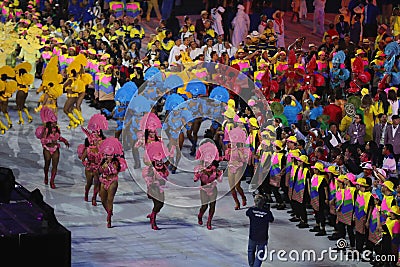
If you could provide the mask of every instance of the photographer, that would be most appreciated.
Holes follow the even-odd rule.
[[[249,208],[246,212],[246,216],[248,216],[250,220],[249,236],[248,245],[248,260],[249,266],[254,267],[261,266],[262,262],[261,260],[264,256],[268,243],[269,223],[274,221],[273,215],[269,208],[269,204],[266,204],[265,198],[261,195],[255,195],[254,200],[255,206]],[[264,253],[257,253],[261,250]]]

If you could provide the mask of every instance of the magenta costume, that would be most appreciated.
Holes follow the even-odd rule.
[[[251,156],[251,152],[250,148],[241,146],[242,147],[237,147],[237,143],[243,144],[246,142],[247,136],[245,131],[241,127],[236,127],[230,131],[228,136],[232,147],[228,147],[225,152],[225,158],[228,162],[228,168],[231,173],[235,174],[238,170],[247,165]]]
[[[98,143],[102,141],[102,139],[99,131],[94,131],[91,133],[86,129],[82,127],[82,131],[87,135],[89,146],[86,147],[84,143],[79,145],[77,150],[78,156],[82,161],[82,163],[85,167],[85,169],[91,172],[95,172],[98,171],[102,159],[102,155],[99,151]],[[86,156],[83,160],[82,158],[84,151],[86,151]]]
[[[48,130],[47,128],[45,129],[43,129],[42,136],[40,139],[43,148],[50,152],[51,156],[55,151],[60,148],[60,143],[59,145],[58,141],[64,142],[68,141],[60,135],[61,134],[57,132],[57,128],[52,128],[52,131],[49,135]]]
[[[145,149],[144,162],[148,165],[142,169],[142,176],[146,182],[147,188],[147,195],[149,199],[152,199],[153,203],[153,208],[151,213],[146,216],[150,219],[151,228],[154,230],[159,230],[159,229],[156,223],[156,216],[160,211],[164,204],[165,197],[164,194],[164,190],[166,187],[167,178],[169,174],[168,167],[166,163],[163,160],[172,155],[173,155],[173,149],[172,152],[167,149],[161,141],[154,141],[145,145]]]
[[[215,200],[216,199],[217,191],[217,181],[222,183],[222,171],[217,169],[217,167],[213,165],[211,165],[204,168],[203,166],[197,166],[195,167],[194,182],[196,182],[200,180],[201,184],[200,189],[204,191],[207,195],[211,197]]]
[[[99,179],[102,184],[103,182],[105,190],[108,190],[110,186],[114,181],[118,181],[118,171],[115,165],[116,164],[110,164],[105,168],[101,168],[101,175]]]
[[[86,169],[92,172],[98,171],[102,159],[102,155],[99,151],[99,144],[102,140],[100,133],[101,130],[108,130],[108,123],[104,115],[100,114],[94,114],[90,119],[88,123],[88,129],[81,127],[83,131],[87,137],[89,144],[90,145],[86,147],[83,143],[79,145],[77,151],[79,158],[82,158],[83,152],[86,151],[86,158],[82,159],[82,163]]]
[[[49,134],[49,128],[48,128],[44,126],[40,126],[36,128],[35,134],[38,139],[40,139],[42,146],[45,150],[49,151],[52,156],[56,150],[59,149],[60,145],[58,141],[65,143],[68,141],[66,139],[62,137],[58,129],[58,127],[55,127],[51,128],[51,132]],[[57,117],[54,112],[50,109],[46,107],[45,107],[41,109],[40,116],[44,124],[57,122]]]
[[[45,185],[49,184],[48,183],[48,173],[50,162],[53,162],[53,167],[51,171],[50,188],[55,189],[56,187],[54,182],[57,172],[58,158],[57,154],[55,159],[53,157],[54,153],[58,150],[60,146],[59,141],[63,142],[68,148],[69,144],[67,140],[61,136],[59,128],[55,125],[53,125],[57,123],[57,117],[53,110],[48,107],[43,107],[40,112],[40,116],[42,121],[44,125],[37,127],[35,134],[38,139],[40,139],[43,148],[43,152],[45,157],[44,171],[45,175],[44,180]],[[48,151],[50,154],[52,159],[46,160],[45,152]],[[57,163],[54,163],[55,160]]]
[[[201,184],[200,189],[201,206],[198,215],[198,224],[200,225],[204,224],[202,218],[208,207],[209,207],[209,214],[207,222],[207,229],[211,230],[212,228],[211,223],[215,210],[217,194],[217,182],[222,182],[222,176],[223,172],[217,168],[217,163],[220,159],[217,147],[213,143],[207,142],[199,146],[198,150],[196,152],[196,159],[200,160],[201,164],[200,164],[194,168],[194,181],[196,182],[200,180]]]
[[[123,157],[123,152],[122,145],[117,138],[113,137],[108,137],[100,144],[99,151],[103,159],[107,158],[108,156],[112,156],[117,158],[120,167],[119,171],[115,162],[113,162],[105,167],[101,165],[99,170],[101,175],[99,179],[102,184],[107,191],[112,183],[118,181],[118,173],[127,170],[127,165],[125,160]]]

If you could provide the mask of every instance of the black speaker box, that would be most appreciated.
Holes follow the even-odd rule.
[[[11,169],[2,167],[0,167],[0,203],[10,203],[11,193],[13,191],[15,183],[15,178],[13,173]]]

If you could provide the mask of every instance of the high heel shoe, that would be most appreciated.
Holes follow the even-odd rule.
[[[198,223],[199,225],[203,225],[203,219],[202,221],[203,213],[199,213],[198,216]]]
[[[242,200],[242,206],[246,206],[247,205],[247,201],[246,197],[243,197]]]
[[[92,202],[92,206],[97,206],[96,196],[95,198],[93,195],[91,202]]]

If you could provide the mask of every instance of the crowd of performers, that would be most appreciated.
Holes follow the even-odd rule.
[[[290,206],[291,222],[298,222],[297,228],[309,228],[309,209],[313,209],[316,224],[309,230],[319,236],[327,235],[326,226],[330,225],[336,231],[328,238],[332,240],[349,237],[350,247],[359,251],[370,249],[381,255],[394,254],[399,260],[400,223],[398,167],[400,135],[398,110],[400,46],[380,29],[377,41],[373,48],[368,43],[359,47],[335,36],[319,48],[310,44],[308,55],[303,53],[304,38],[299,38],[288,50],[275,48],[273,37],[255,42],[253,36],[229,58],[218,63],[205,62],[200,58],[194,63],[183,66],[183,60],[171,64],[167,70],[156,62],[142,62],[125,69],[108,54],[92,48],[80,50],[70,42],[69,48],[60,38],[50,37],[49,25],[40,25],[33,17],[31,21],[19,21],[17,31],[15,22],[2,23],[0,67],[0,104],[7,123],[0,122],[0,133],[4,135],[13,124],[8,113],[8,100],[15,94],[20,125],[24,124],[23,111],[29,123],[33,121],[25,103],[29,89],[33,89],[37,58],[43,58],[42,83],[37,92],[42,92],[37,108],[43,124],[37,128],[36,135],[43,147],[44,164],[44,183],[47,184],[51,164],[50,187],[54,189],[61,144],[69,145],[57,123],[58,97],[67,94],[63,110],[70,121],[68,128],[73,129],[80,125],[87,139],[77,149],[78,157],[82,162],[86,179],[83,199],[89,202],[89,192],[93,185],[92,205],[97,206],[97,193],[107,214],[107,227],[111,227],[114,197],[118,187],[118,174],[126,169],[125,153],[131,149],[135,169],[142,169],[142,175],[146,182],[148,198],[153,201],[153,209],[148,216],[152,229],[158,230],[156,219],[164,204],[169,175],[177,173],[185,137],[191,142],[190,155],[200,162],[194,169],[193,182],[200,182],[200,209],[197,215],[198,224],[202,225],[205,212],[209,209],[206,227],[211,230],[218,192],[217,188],[223,177],[222,161],[228,162],[226,169],[235,211],[248,204],[240,182],[250,175],[249,188],[266,196],[276,209],[283,210]],[[86,96],[90,96],[103,113],[90,117],[86,128],[81,106]],[[15,53],[14,43],[20,44],[20,57],[26,61],[14,66],[6,63],[6,55]],[[108,118],[118,121],[114,137],[105,137],[103,131],[108,130]],[[199,142],[200,126],[207,119],[212,120],[204,141]],[[167,133],[168,142],[165,146],[160,136],[161,129]],[[180,41],[170,39],[168,45],[179,47]],[[119,49],[116,41],[112,46],[115,55]],[[262,100],[270,101],[271,109]],[[140,149],[146,151],[140,159]],[[266,46],[260,51],[261,43]]]

